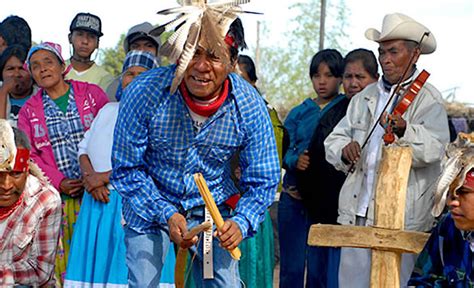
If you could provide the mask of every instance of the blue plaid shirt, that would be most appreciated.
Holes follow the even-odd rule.
[[[156,233],[175,212],[181,213],[204,204],[193,178],[194,173],[201,171],[218,206],[232,195],[238,193],[230,176],[230,160],[235,151],[240,150],[240,165],[242,169],[241,183],[244,193],[237,206],[232,218],[239,226],[244,237],[252,235],[262,220],[265,211],[272,202],[280,177],[279,163],[275,140],[270,119],[263,99],[242,77],[230,73],[231,91],[224,103],[215,114],[208,118],[198,133],[194,130],[192,120],[179,90],[173,95],[168,94],[174,74],[175,65],[153,69],[144,73],[137,78],[125,89],[115,130],[112,157],[113,172],[110,181],[124,198],[123,215],[127,223],[132,229],[149,233]]]
[[[78,159],[78,144],[83,138],[85,131],[84,127],[81,121],[80,115],[77,108],[73,90],[71,86],[70,90],[67,111],[65,115],[52,99],[44,92],[42,96],[44,111],[48,133],[58,169],[68,178],[77,179],[81,178],[81,174]]]

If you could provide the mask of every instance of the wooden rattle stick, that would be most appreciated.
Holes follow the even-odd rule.
[[[222,231],[221,230],[224,224],[224,221],[211,194],[207,185],[201,173],[194,174],[194,179],[200,193],[204,201],[206,206],[210,213],[213,220],[216,225],[218,231]],[[230,251],[229,251],[233,259],[240,260],[241,254],[241,250],[237,247]]]

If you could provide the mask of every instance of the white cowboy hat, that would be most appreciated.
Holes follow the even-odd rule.
[[[381,42],[391,40],[410,40],[418,43],[422,39],[422,35],[427,32],[429,34],[424,37],[420,46],[421,50],[421,54],[430,54],[436,50],[436,42],[435,38],[428,28],[411,18],[401,13],[395,13],[391,14],[388,14],[384,17],[381,32],[373,28],[366,29],[365,35],[367,39],[377,42]]]

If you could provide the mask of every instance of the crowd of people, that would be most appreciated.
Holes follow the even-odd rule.
[[[370,226],[374,223],[374,202],[384,140],[389,135],[394,145],[411,147],[413,152],[406,198],[405,229],[432,233],[422,254],[402,254],[400,280],[401,287],[474,287],[473,257],[474,241],[474,135],[461,134],[451,145],[447,116],[440,93],[429,81],[418,86],[411,104],[399,111],[399,105],[423,73],[417,68],[418,57],[436,51],[435,35],[424,25],[399,12],[384,16],[381,30],[367,29],[365,37],[378,43],[378,57],[370,50],[357,48],[344,55],[334,49],[319,50],[310,60],[308,79],[314,89],[314,94],[292,109],[283,122],[257,86],[257,72],[253,59],[238,53],[247,47],[242,23],[234,6],[217,5],[176,8],[165,13],[178,13],[177,19],[162,26],[140,23],[130,28],[122,44],[126,54],[120,76],[115,77],[94,61],[102,31],[101,18],[89,13],[78,13],[70,23],[71,58],[64,59],[60,45],[48,41],[32,46],[30,26],[22,17],[10,16],[0,23],[0,237],[0,287],[174,287],[177,273],[185,273],[186,287],[273,287],[274,266],[279,262],[279,287],[370,287],[371,251],[367,249],[311,246],[307,245],[310,226],[315,223]],[[197,173],[203,174],[216,206],[207,207],[194,180]],[[185,271],[175,270],[177,248],[191,251]],[[216,223],[215,232],[188,236],[191,229],[213,219]],[[167,29],[175,32],[162,44],[160,34]],[[272,217],[269,208],[276,201],[278,209],[277,217]],[[224,221],[222,226],[214,217],[216,207]],[[161,55],[175,65],[161,66]],[[242,250],[240,262],[232,252],[237,248]]]

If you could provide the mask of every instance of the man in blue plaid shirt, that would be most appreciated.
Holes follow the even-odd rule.
[[[220,35],[225,51],[221,51],[208,40],[213,38],[203,26],[193,55],[181,75],[180,68],[187,60],[183,56],[177,60],[178,64],[151,70],[140,75],[124,92],[115,131],[112,159],[113,169],[111,181],[123,198],[123,215],[125,222],[125,240],[127,247],[127,264],[129,268],[129,283],[131,287],[157,287],[168,248],[171,240],[182,248],[190,248],[197,256],[192,265],[194,281],[198,287],[240,287],[237,262],[231,258],[227,250],[233,250],[244,238],[253,236],[263,218],[265,211],[272,202],[280,177],[279,162],[271,122],[262,96],[242,78],[233,72],[239,50],[246,47],[241,20],[233,17]],[[204,202],[193,179],[193,173],[202,173],[225,221],[223,229],[213,241],[214,260],[213,267],[214,279],[203,279],[202,242],[195,237],[190,240],[183,239],[183,235],[192,227],[204,221]],[[229,162],[236,150],[240,152],[241,182],[244,192],[234,210],[225,205],[225,200],[238,193],[230,176],[231,172]],[[213,26],[220,28],[222,21]],[[173,90],[173,77],[177,83]]]

